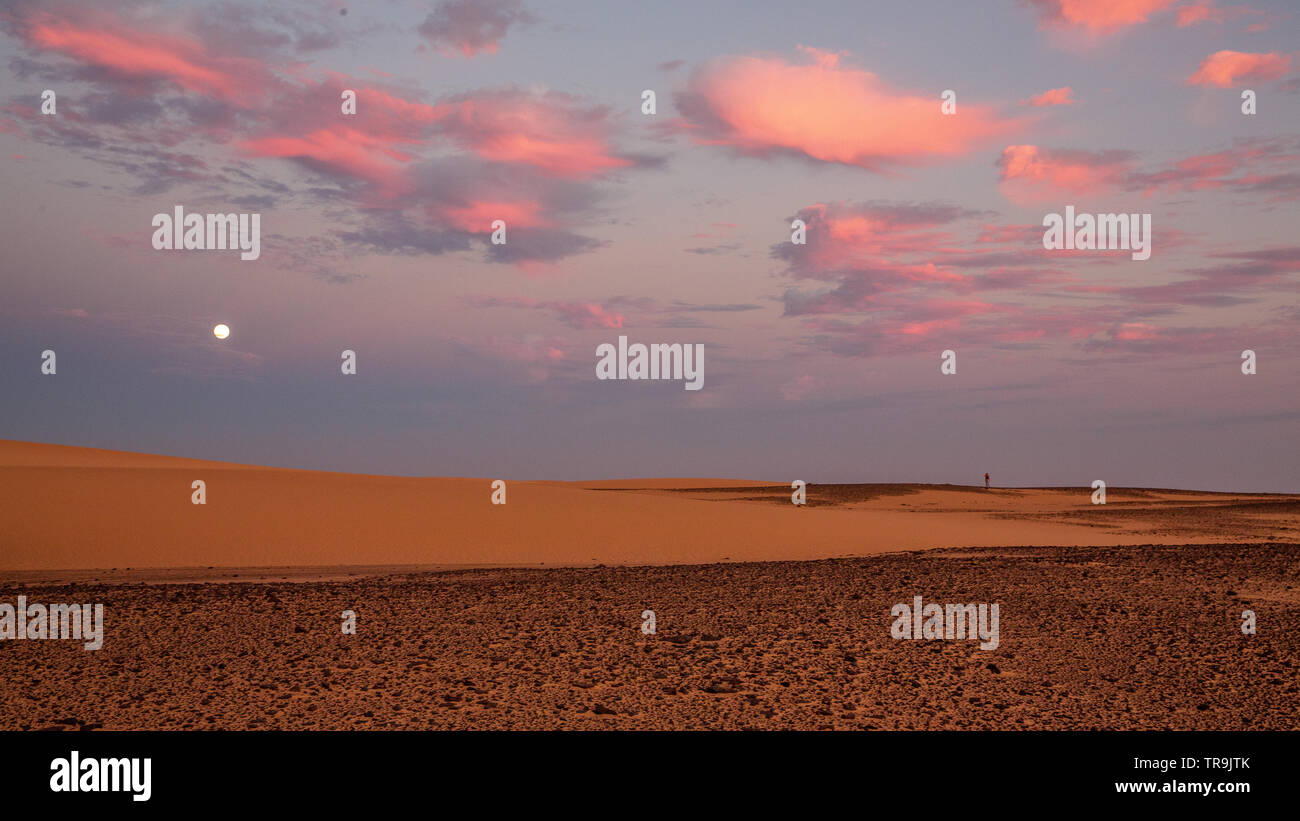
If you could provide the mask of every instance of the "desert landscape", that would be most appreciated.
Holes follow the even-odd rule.
[[[806,507],[792,505],[790,480],[663,479],[568,482],[507,480],[505,505],[491,504],[491,478],[412,478],[275,469],[150,455],[0,440],[0,569],[11,571],[337,566],[434,568],[692,564],[731,561],[782,561],[865,556],[894,551],[960,547],[1087,546],[1300,541],[1300,497],[1282,494],[1233,494],[1110,487],[1105,505],[1092,505],[1089,482],[1077,488],[996,488],[895,484],[808,486]],[[206,504],[192,504],[192,482],[205,482]]]
[[[1110,487],[1105,505],[1093,505],[1090,488],[996,488],[912,485],[809,485],[807,507],[792,505],[788,483],[718,479],[508,482],[507,504],[492,505],[489,478],[401,478],[285,470],[20,442],[0,442],[0,593],[5,601],[104,603],[104,648],[88,653],[77,641],[0,641],[0,729],[1296,729],[1300,724],[1300,497]],[[920,595],[928,601],[999,603],[1001,641],[992,651],[972,641],[900,641],[891,636],[891,607]],[[194,479],[207,482],[207,504],[190,503]],[[1258,616],[1255,635],[1240,630],[1246,609]],[[356,613],[355,635],[340,629],[345,609]],[[655,612],[655,632],[642,632],[644,610]]]
[[[454,571],[362,575],[347,581],[190,583],[6,583],[5,591],[37,601],[104,601],[107,614],[104,649],[86,653],[78,642],[0,641],[0,728],[15,730],[181,729],[1296,729],[1300,722],[1300,642],[1293,627],[1300,615],[1300,545],[1239,545],[942,550],[834,560],[677,566]],[[889,634],[889,609],[918,592],[940,601],[999,601],[1002,645],[988,653],[965,641],[897,642]],[[1241,635],[1239,614],[1248,607],[1260,614],[1258,635]],[[339,613],[346,608],[357,612],[357,635],[341,635]],[[656,635],[641,634],[641,612],[650,607],[658,614]]]

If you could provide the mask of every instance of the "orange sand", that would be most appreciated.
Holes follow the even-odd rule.
[[[248,567],[373,565],[639,565],[830,558],[939,547],[1161,544],[1293,540],[1300,534],[1300,496],[1110,489],[1105,507],[1090,504],[1091,489],[993,489],[957,486],[873,485],[808,486],[808,508],[790,505],[788,484],[721,479],[663,479],[568,483],[508,481],[508,505],[491,505],[490,478],[406,478],[262,468],[198,460],[0,440],[0,570],[150,567]],[[191,482],[199,478],[207,483],[207,505],[191,505]]]

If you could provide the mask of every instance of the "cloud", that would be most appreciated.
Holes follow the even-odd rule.
[[[511,89],[491,89],[457,95],[431,104],[406,99],[382,89],[355,83],[347,77],[334,76],[301,90],[296,99],[270,113],[259,135],[236,143],[249,154],[294,159],[344,182],[360,183],[370,206],[412,194],[412,162],[425,147],[460,148],[484,160],[559,179],[592,180],[614,170],[657,165],[658,159],[621,153],[613,147],[615,127],[607,107],[587,105],[574,96],[557,92],[534,93]],[[338,117],[338,88],[351,87],[357,92],[358,110],[354,117]]]
[[[1200,65],[1199,69],[1187,79],[1187,84],[1206,87],[1229,88],[1244,80],[1265,82],[1280,79],[1291,70],[1291,56],[1274,53],[1247,53],[1228,50],[1221,50],[1207,57]]]
[[[784,316],[808,316],[844,312],[877,311],[891,314],[906,296],[939,289],[972,290],[975,277],[947,265],[944,258],[956,252],[954,239],[949,230],[954,223],[974,217],[976,213],[943,203],[829,202],[801,208],[796,216],[807,224],[806,244],[798,246],[788,242],[773,246],[771,256],[787,264],[786,276],[798,280],[814,280],[831,283],[831,288],[788,289],[783,296]],[[942,318],[928,315],[927,320]]]
[[[396,84],[318,70],[289,53],[328,38],[330,19],[284,20],[278,11],[249,15],[233,22],[206,9],[163,22],[129,7],[110,13],[82,5],[19,3],[0,22],[39,59],[16,58],[16,70],[26,75],[59,76],[90,88],[57,118],[41,117],[28,103],[8,105],[2,129],[76,152],[141,179],[136,195],[157,195],[179,186],[230,202],[266,203],[294,197],[332,209],[351,209],[337,238],[355,244],[349,253],[442,253],[481,246],[488,260],[518,265],[555,261],[599,248],[604,243],[581,234],[578,226],[594,217],[604,182],[616,182],[615,174],[662,164],[662,159],[620,151],[615,144],[624,129],[609,108],[566,93],[500,88],[469,91],[430,102]],[[484,241],[494,219],[508,222],[508,245],[492,247]],[[356,115],[340,115],[340,90],[356,91]],[[519,19],[518,8],[507,4],[504,13]]]
[[[1179,28],[1194,25],[1201,22],[1208,22],[1223,23],[1225,18],[1223,9],[1215,6],[1212,0],[1203,0],[1203,2],[1184,5],[1176,8],[1176,24]]]
[[[526,26],[536,22],[536,18],[525,9],[521,0],[446,0],[427,16],[417,30],[439,51],[445,53],[459,53],[469,58],[479,53],[496,54],[500,43],[512,26]]]
[[[1213,0],[1201,0],[1197,2],[1183,5],[1176,8],[1176,25],[1181,28],[1207,22],[1220,24],[1246,16],[1262,16],[1268,13],[1245,5],[1221,7],[1215,4]],[[1247,30],[1258,31],[1266,29],[1269,23],[1253,23]]]
[[[1032,145],[1008,145],[997,162],[1001,193],[1015,203],[1028,204],[1057,199],[1064,195],[1089,195],[1115,191],[1130,191],[1149,196],[1163,192],[1217,190],[1269,196],[1269,201],[1289,201],[1300,195],[1300,174],[1294,170],[1300,158],[1300,137],[1234,139],[1230,148],[1185,157],[1148,168],[1140,168],[1138,156],[1126,151],[1089,152],[1076,149],[1042,148]]]
[[[1028,0],[1039,12],[1041,26],[1080,30],[1092,36],[1104,36],[1113,34],[1148,20],[1154,15],[1171,7],[1177,0]]]
[[[555,319],[571,328],[578,330],[601,329],[622,329],[625,323],[625,315],[594,301],[570,301],[556,300],[542,301],[513,297],[481,296],[471,296],[466,298],[467,304],[477,308],[505,307],[537,309],[551,313]]]
[[[456,227],[469,232],[484,232],[495,222],[499,220],[517,229],[538,228],[546,225],[546,219],[540,213],[542,204],[533,200],[520,200],[512,201],[498,200],[484,201],[480,200],[470,202],[464,205],[443,205],[436,207],[443,219]]]
[[[740,244],[723,244],[711,246],[700,246],[682,249],[687,253],[704,256],[729,254],[739,250]]]
[[[1076,196],[1126,191],[1150,195],[1182,191],[1218,190],[1265,195],[1271,201],[1291,201],[1300,195],[1300,174],[1294,170],[1300,159],[1300,137],[1238,138],[1228,149],[1192,155],[1149,168],[1141,168],[1136,154],[1125,151],[1091,151],[1046,148],[1030,145],[1008,146],[997,162],[1001,193],[1020,205],[1058,199],[1066,194]]]
[[[579,302],[571,303],[560,302],[553,306],[559,320],[576,329],[612,329],[623,328],[624,318],[622,314],[606,311],[600,304]]]
[[[1190,156],[1151,171],[1131,174],[1127,182],[1128,188],[1149,194],[1158,191],[1191,191],[1215,189],[1244,193],[1266,194],[1273,200],[1293,200],[1300,195],[1300,175],[1295,170],[1300,160],[1300,137],[1237,139],[1229,149]]]
[[[1190,270],[1191,278],[1164,284],[1115,290],[1116,294],[1145,303],[1229,307],[1250,302],[1257,297],[1273,290],[1286,288],[1291,279],[1300,272],[1300,247],[1287,247],[1209,254],[1206,258],[1228,260],[1224,263]]]
[[[1186,271],[1182,277],[1162,284],[1127,286],[1105,279],[1080,279],[1061,266],[1100,265],[1098,256],[1066,255],[1042,249],[1042,226],[988,223],[986,214],[940,204],[830,202],[803,208],[797,214],[808,222],[807,246],[781,243],[772,247],[772,257],[785,263],[784,276],[792,283],[782,296],[785,317],[805,331],[800,344],[812,350],[857,357],[899,355],[958,346],[1027,347],[1059,342],[1090,350],[1171,354],[1208,350],[1231,339],[1238,329],[1182,327],[1175,319],[1185,308],[1217,309],[1258,301],[1293,286],[1300,269],[1300,248],[1243,249],[1201,255],[1212,264]],[[1285,338],[1285,325],[1281,320],[1251,330],[1274,343]],[[805,393],[808,386],[795,381],[784,386],[792,399]],[[1131,180],[1117,179],[1115,185],[1133,185]]]
[[[985,214],[944,204],[856,203],[826,203],[801,209],[797,216],[807,223],[807,244],[780,243],[773,247],[771,257],[787,262],[786,277],[826,282],[832,287],[788,288],[783,297],[785,317],[848,312],[894,312],[917,300],[927,301],[938,295],[964,295],[1026,287],[1060,278],[1055,258],[1046,256],[1041,245],[1044,230],[1036,226],[990,226],[979,221]],[[953,231],[978,231],[975,248],[966,248]],[[906,333],[915,334],[924,327],[913,326]]]
[[[648,297],[615,296],[604,299],[546,300],[488,295],[473,295],[465,298],[466,304],[476,308],[506,308],[530,310],[548,313],[555,320],[576,330],[607,329],[622,329],[636,326],[667,327],[701,327],[704,323],[682,316],[691,313],[731,313],[757,310],[761,306],[741,303],[723,304],[694,304],[678,300],[665,304]]]
[[[1040,225],[1030,224],[984,224],[975,242],[981,244],[1029,243],[1040,241],[1043,229]]]
[[[697,312],[744,312],[760,309],[758,305],[746,303],[718,303],[692,304],[677,300],[667,306],[667,310],[674,311]]]
[[[1073,91],[1071,87],[1067,86],[1061,88],[1053,89],[1020,101],[1021,106],[1044,107],[1073,104],[1077,101],[1073,97]]]
[[[363,180],[389,192],[396,192],[404,186],[402,166],[413,158],[395,147],[400,142],[391,136],[375,135],[350,127],[340,125],[299,135],[266,136],[242,141],[237,145],[250,155],[298,160],[314,170],[339,173],[345,176]]]
[[[416,162],[404,176],[404,189],[389,200],[387,206],[363,211],[362,228],[340,234],[346,241],[360,243],[373,253],[434,254],[482,246],[489,261],[526,266],[535,263],[551,263],[601,247],[606,243],[577,233],[570,227],[593,212],[602,194],[587,182],[560,180],[522,168],[461,157],[447,157]],[[492,222],[498,219],[506,221],[506,244],[491,244]]]
[[[70,7],[66,16],[22,5],[6,18],[12,32],[32,47],[57,53],[99,70],[104,74],[135,83],[141,96],[148,92],[148,84],[161,83],[183,90],[218,97],[232,104],[259,98],[270,75],[258,61],[246,57],[223,54],[210,49],[202,40],[184,33],[155,32],[122,24],[97,9],[86,7]]]
[[[322,282],[333,285],[343,285],[369,278],[365,275],[354,271],[354,254],[349,252],[337,235],[320,235],[304,238],[271,233],[265,235],[262,240],[264,248],[261,259],[271,266],[296,275],[306,274]]]
[[[774,246],[773,256],[790,262],[796,271],[834,270],[844,266],[870,262],[879,257],[900,255],[943,248],[950,238],[939,228],[976,213],[948,203],[838,202],[817,203],[799,210],[795,216],[806,224],[806,245],[796,246],[788,242]]]
[[[1094,152],[1081,150],[1040,148],[1034,145],[1013,145],[1005,148],[996,163],[999,173],[1000,188],[1005,196],[1018,204],[1053,198],[1061,193],[1084,194],[1108,189],[1119,185],[1131,170],[1134,159],[1131,152],[1121,151]]]
[[[942,115],[938,95],[918,95],[891,87],[871,72],[842,64],[843,55],[800,46],[806,60],[796,64],[777,57],[732,56],[715,59],[696,67],[675,100],[682,117],[672,127],[703,145],[724,146],[737,155],[756,157],[787,155],[879,171],[967,154],[987,139],[1011,131],[1019,122],[998,115],[989,106],[963,102],[956,115]]]
[[[482,158],[503,163],[528,165],[552,176],[585,179],[614,170],[652,163],[646,158],[619,154],[610,145],[612,127],[608,106],[584,106],[577,97],[557,91],[534,94],[511,89],[479,92],[448,99],[433,107],[434,132],[449,138]]]
[[[531,334],[518,337],[493,336],[482,338],[451,337],[447,341],[459,348],[459,366],[469,378],[480,380],[492,370],[503,370],[509,379],[522,379],[531,385],[548,381],[555,370],[564,366],[566,360],[564,339]],[[490,369],[483,365],[496,366]]]
[[[517,230],[510,233],[508,243],[487,246],[488,258],[493,261],[530,267],[536,263],[555,263],[567,257],[589,252],[604,246],[608,243],[565,230],[553,228],[533,228]]]
[[[375,253],[408,255],[427,254],[436,255],[456,251],[469,250],[472,246],[473,234],[457,230],[432,230],[426,226],[416,224],[401,213],[382,213],[370,218],[358,229],[338,231],[338,236],[342,241],[363,250]]]

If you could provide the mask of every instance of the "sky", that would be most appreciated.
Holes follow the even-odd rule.
[[[1300,493],[1300,358],[1297,215],[1300,173],[1300,11],[1286,2],[1230,4],[1200,0],[990,0],[986,2],[475,2],[77,3],[15,1],[0,7],[0,163],[5,191],[0,231],[0,437],[328,471],[528,479],[713,476],[818,482],[942,482],[1015,486],[1138,486]],[[260,257],[243,261],[236,250],[155,250],[153,217],[178,207],[198,214],[260,213]],[[597,346],[628,342],[703,345],[703,389],[686,391],[682,381],[598,380]],[[1044,216],[1074,212],[1150,214],[1152,252],[1044,249]],[[342,374],[341,351],[356,352],[356,374]],[[1242,373],[1242,351],[1255,351],[1256,374]],[[954,351],[957,373],[941,373],[942,352]],[[43,351],[56,351],[56,373],[42,373]],[[490,241],[495,219],[506,222],[505,244]],[[343,113],[343,90],[356,92],[356,114]],[[44,90],[55,91],[55,113],[42,113]],[[793,243],[793,221],[803,220],[806,243]]]

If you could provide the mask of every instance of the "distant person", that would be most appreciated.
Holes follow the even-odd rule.
[[[990,488],[990,474],[986,472],[984,475],[985,486],[987,490]]]

